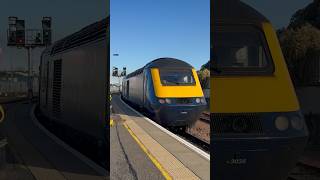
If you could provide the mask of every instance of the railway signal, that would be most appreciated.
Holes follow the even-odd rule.
[[[19,45],[22,46],[25,44],[25,21],[23,20],[16,20],[16,43],[19,47]]]
[[[119,91],[120,93],[121,85],[121,77],[127,76],[126,75],[126,67],[123,67],[123,69],[121,73],[119,71],[117,67],[113,67],[112,76],[113,76],[118,78],[118,83]]]
[[[43,37],[43,44],[46,45],[50,45],[51,43],[51,17],[43,17],[42,23]]]
[[[11,47],[16,47],[20,48],[22,47],[26,49],[27,49],[28,55],[28,97],[31,99],[33,95],[31,73],[32,72],[31,65],[31,60],[30,56],[31,52],[32,49],[38,47],[45,47],[51,44],[52,39],[51,36],[52,35],[51,28],[51,17],[43,17],[42,24],[42,29],[26,29],[25,26],[25,20],[19,19],[18,18],[18,17],[17,17],[12,16],[8,17],[8,25],[9,27],[7,33],[7,45]]]
[[[121,76],[126,76],[126,67],[123,67],[123,71],[121,72]]]
[[[114,76],[118,77],[118,68],[117,67],[113,67],[112,77],[113,76]]]

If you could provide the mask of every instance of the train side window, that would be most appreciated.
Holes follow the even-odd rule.
[[[269,50],[266,40],[262,31],[254,26],[250,25],[234,26],[229,25],[225,25],[220,27],[215,34],[215,40],[214,44],[215,52],[213,61],[217,67],[222,72],[216,75],[224,75],[228,74],[235,75],[249,75],[251,74],[256,75],[260,74],[267,75],[272,74],[274,70],[274,66]]]

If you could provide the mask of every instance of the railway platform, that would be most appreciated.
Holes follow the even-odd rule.
[[[14,180],[18,179],[31,180],[78,180],[93,179],[98,180],[107,179],[107,172],[85,157],[57,138],[42,126],[35,117],[33,113],[35,106],[28,101],[23,102],[9,103],[3,106],[6,110],[6,117],[2,124],[0,129],[2,136],[5,136],[7,140],[6,167],[0,170],[0,179],[7,179]]]
[[[133,180],[135,175],[139,179],[210,179],[210,155],[183,139],[155,123],[138,112],[122,101],[119,95],[112,95],[112,109],[111,138],[110,140],[111,146],[110,178],[117,177],[120,173],[120,176],[124,176],[129,173]],[[118,172],[120,167],[117,166],[122,166],[122,172]]]

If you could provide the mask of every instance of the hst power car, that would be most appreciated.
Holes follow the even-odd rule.
[[[211,100],[210,104],[211,118],[211,131],[212,175],[212,179],[263,180],[285,180],[298,158],[302,153],[307,141],[308,133],[303,116],[300,112],[299,105],[275,31],[269,21],[257,11],[238,0],[222,0],[213,2],[212,34],[211,38]]]
[[[108,136],[106,119],[107,119],[106,109],[107,97],[107,76],[109,53],[109,42],[108,31],[109,17],[100,21],[90,25],[71,35],[66,37],[44,50],[41,57],[40,70],[40,88],[39,92],[40,110],[53,123],[59,125],[61,131],[64,131],[64,138],[66,135],[70,139],[83,147],[86,147],[99,156],[100,160],[107,164],[107,160],[109,148],[107,146]]]
[[[192,66],[183,61],[172,58],[160,58],[150,62],[143,67],[129,74],[123,79],[122,98],[134,105],[138,106],[152,116],[155,121],[164,126],[184,128],[196,121],[205,107],[206,103],[196,71]]]

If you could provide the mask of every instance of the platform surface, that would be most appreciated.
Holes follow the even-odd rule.
[[[15,151],[14,152],[19,159],[21,166],[27,170],[28,174],[31,174],[32,179],[41,180],[88,180],[86,179],[97,180],[107,179],[106,175],[102,175],[83,161],[55,141],[36,125],[34,119],[31,118],[31,112],[33,104],[19,102],[5,105],[6,113],[6,118],[1,126],[2,133],[8,138],[8,146]],[[14,179],[14,178],[7,177],[7,178]],[[25,180],[28,180],[27,176]]]
[[[112,98],[112,104],[113,110],[115,114],[120,117],[124,124],[137,138],[147,150],[150,154],[157,162],[152,164],[159,164],[162,169],[161,174],[163,170],[171,179],[210,179],[210,161],[199,154],[174,138],[167,134],[151,123],[149,122],[142,116],[130,108],[122,101],[118,95],[114,95]],[[112,163],[111,166],[112,169]]]

